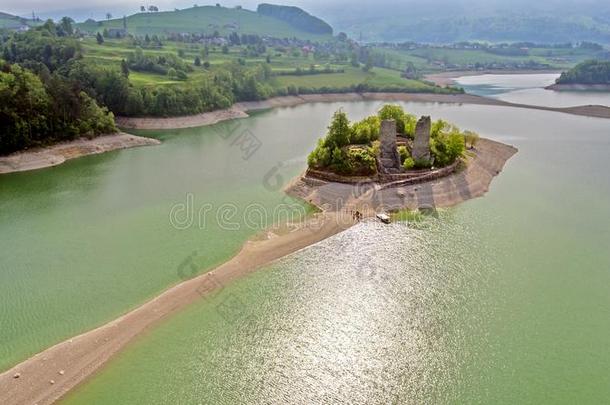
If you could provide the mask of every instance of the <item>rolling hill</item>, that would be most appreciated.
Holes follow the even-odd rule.
[[[0,29],[5,29],[16,30],[21,28],[26,27],[37,25],[37,23],[31,20],[6,13],[0,12]]]
[[[302,24],[302,20],[292,21],[240,8],[228,8],[216,6],[200,6],[181,10],[149,13],[145,12],[132,15],[125,18],[128,32],[136,35],[178,33],[202,33],[211,34],[216,31],[223,36],[235,31],[239,34],[254,34],[280,38],[289,38],[296,37],[301,39],[322,40],[331,38],[332,31],[328,32],[312,30]],[[105,21],[96,22],[91,20],[77,25],[79,29],[91,32],[101,31],[112,28],[119,29],[123,28],[123,18],[118,18]],[[317,21],[327,24],[316,18]]]

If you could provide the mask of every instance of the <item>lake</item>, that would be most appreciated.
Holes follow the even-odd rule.
[[[279,261],[224,288],[146,333],[64,401],[71,404],[165,403],[482,403],[603,403],[610,395],[610,348],[607,343],[610,332],[610,182],[609,177],[610,121],[542,111],[491,106],[403,103],[408,111],[440,118],[519,148],[485,196],[412,223],[381,224],[368,221]],[[0,289],[3,328],[0,332],[0,358],[4,368],[55,342],[112,319],[193,273],[182,265],[194,254],[202,271],[228,258],[259,229],[241,215],[254,202],[270,210],[285,201],[279,186],[269,178],[287,180],[304,169],[306,156],[324,130],[332,113],[341,106],[353,120],[375,112],[382,103],[375,102],[314,104],[275,109],[213,127],[145,133],[162,139],[164,144],[80,159],[55,168],[0,177],[0,244],[3,248]],[[216,216],[201,225],[173,218],[172,209],[188,202],[191,195],[194,208],[233,205],[237,230],[220,226]],[[238,136],[255,137],[261,145],[250,157],[239,147]]]
[[[559,77],[559,74],[540,73],[542,74],[489,74],[474,76],[463,76],[454,79],[457,84],[469,93],[496,98],[508,102],[531,105],[555,107],[568,107],[584,105],[599,105],[610,106],[610,92],[588,91],[560,91],[546,90],[545,87],[555,83],[555,79]]]

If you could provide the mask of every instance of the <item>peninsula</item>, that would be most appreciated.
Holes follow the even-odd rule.
[[[610,91],[610,61],[588,60],[577,65],[571,69],[561,74],[554,84],[547,87],[547,89],[554,90],[577,90]]]

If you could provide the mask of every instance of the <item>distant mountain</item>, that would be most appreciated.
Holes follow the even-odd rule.
[[[342,31],[354,38],[368,42],[379,41],[397,42],[410,41],[433,43],[451,43],[461,41],[520,42],[554,43],[588,41],[610,44],[610,3],[606,0],[546,0],[537,2],[525,0],[383,0],[351,6],[346,0],[338,0],[333,2],[323,3],[315,9],[316,13],[325,17],[333,26],[337,32]]]
[[[234,32],[241,34],[252,34],[263,35],[280,38],[292,38],[309,39],[316,40],[328,38],[332,35],[332,29],[328,24],[298,8],[287,13],[263,8],[267,14],[243,9],[239,7],[231,8],[216,6],[200,6],[181,10],[161,12],[143,12],[126,17],[96,22],[91,20],[78,24],[78,28],[91,32],[101,31],[105,29],[122,29],[125,25],[128,32],[137,35],[179,33],[205,33],[210,34],[217,32],[222,35],[228,35]]]

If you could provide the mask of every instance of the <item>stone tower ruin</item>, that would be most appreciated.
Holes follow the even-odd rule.
[[[387,173],[399,173],[401,168],[400,159],[397,149],[396,134],[397,134],[396,127],[396,120],[381,120],[380,143],[380,163],[382,172]]]
[[[416,125],[412,156],[415,161],[428,161],[429,163],[431,157],[430,152],[430,143],[431,121],[430,116],[422,116],[418,121]]]

